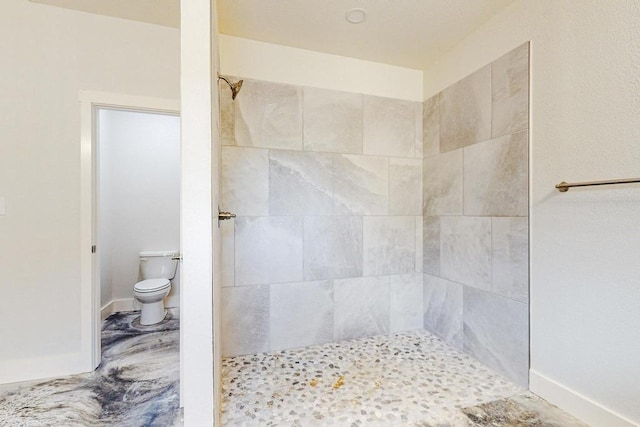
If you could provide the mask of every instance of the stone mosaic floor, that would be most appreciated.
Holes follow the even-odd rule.
[[[452,348],[427,331],[413,331],[389,336],[378,336],[279,352],[226,358],[223,363],[223,394],[222,423],[224,427],[243,426],[500,426],[579,426],[584,425],[551,405],[489,370],[474,360]]]
[[[103,323],[102,338],[102,362],[95,372],[54,379],[11,384],[0,386],[0,426],[12,427],[59,426],[181,426],[179,403],[179,320],[175,311],[165,321],[153,326],[141,326],[138,321],[139,313],[120,313],[112,315]]]

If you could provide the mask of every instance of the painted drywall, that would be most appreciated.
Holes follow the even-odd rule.
[[[414,101],[422,101],[422,71],[379,63],[284,46],[224,35],[220,35],[220,74],[297,85],[328,89]]]
[[[98,173],[99,245],[101,282],[101,307],[114,301],[133,298],[133,285],[140,279],[138,252],[153,250],[179,250],[180,246],[180,116],[108,109],[100,109],[97,114],[98,124]],[[180,273],[176,273],[169,296],[168,306],[177,306],[179,301]]]
[[[0,319],[0,383],[76,372],[82,365],[77,358],[80,353],[80,119],[79,91],[85,89],[168,98],[179,98],[179,30],[84,13],[17,0],[5,0],[0,15],[0,49],[3,53],[0,110],[0,195],[6,199],[6,216],[0,216],[0,275],[4,304]]]
[[[522,0],[515,3],[473,33],[425,73],[424,94],[427,98],[524,42],[531,39],[531,237],[531,389],[592,425],[629,425],[640,422],[640,363],[640,291],[640,264],[637,257],[640,252],[640,187],[636,185],[575,189],[560,194],[553,188],[558,182],[637,177],[640,173],[640,127],[636,125],[640,116],[640,60],[638,56],[640,49],[640,3],[636,1],[615,2],[556,0],[530,1]]]
[[[213,333],[218,326],[219,312],[214,313],[214,307],[218,306],[218,281],[213,280],[217,273],[214,257],[218,257],[219,239],[213,216],[217,204],[218,150],[219,145],[217,89],[214,78],[216,68],[216,35],[215,1],[207,0],[181,1],[181,100],[182,138],[181,157],[182,161],[181,206],[182,271],[180,360],[181,364],[181,402],[184,407],[184,426],[219,426],[220,359],[213,356],[219,354],[219,337]]]

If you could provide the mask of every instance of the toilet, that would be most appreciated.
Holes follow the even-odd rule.
[[[143,280],[136,283],[133,290],[134,296],[142,305],[140,321],[141,325],[152,325],[161,322],[166,316],[163,299],[168,295],[171,289],[171,281],[175,276],[179,259],[179,251],[175,250],[169,250],[167,251],[144,251],[139,253],[139,263],[141,276]]]

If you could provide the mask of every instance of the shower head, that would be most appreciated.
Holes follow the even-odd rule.
[[[231,83],[226,77],[219,75],[218,74],[218,79],[223,81],[227,83],[227,84],[230,88],[232,92],[232,100],[235,100],[242,86],[243,82],[243,80],[239,80],[235,83]]]

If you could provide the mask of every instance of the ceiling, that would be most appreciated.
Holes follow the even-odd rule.
[[[219,30],[224,34],[288,46],[412,68],[423,69],[461,41],[464,37],[514,1],[512,0],[218,0]],[[179,27],[179,0],[30,0],[35,2],[128,19],[175,27]],[[367,12],[367,19],[362,24],[350,24],[345,19],[346,12],[353,8],[364,8]]]
[[[180,23],[180,0],[30,0],[32,2],[71,9],[114,17],[144,22],[166,26],[179,27]]]

